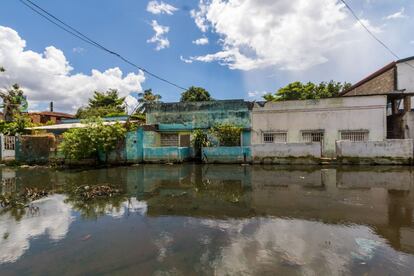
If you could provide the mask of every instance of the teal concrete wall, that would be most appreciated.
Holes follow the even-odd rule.
[[[185,147],[144,147],[144,162],[172,162],[174,163],[179,162],[183,162],[189,159],[190,157],[190,148]]]
[[[139,163],[143,161],[143,142],[144,132],[142,128],[138,128],[136,131],[132,132],[128,132],[126,135],[126,158],[127,162],[132,163]]]
[[[158,124],[160,131],[179,130],[208,129],[219,123],[230,123],[245,128],[250,128],[251,126],[249,103],[242,100],[226,100],[222,101],[199,102],[179,103],[162,103],[151,105],[147,107],[147,124]]]
[[[251,162],[251,151],[250,147],[210,147],[202,149],[202,158],[203,162],[208,163],[238,163]]]
[[[250,146],[251,144],[251,132],[250,130],[248,131],[242,131],[242,137],[241,142],[242,142],[241,146]]]

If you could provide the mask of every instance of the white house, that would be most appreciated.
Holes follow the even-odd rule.
[[[277,102],[255,103],[252,112],[252,146],[264,144],[287,143],[285,144],[294,143],[320,142],[321,146],[322,156],[331,157],[335,157],[336,153],[336,140],[366,141],[382,141],[386,139],[387,131],[386,111],[387,101],[387,96],[383,95],[368,96],[344,97],[314,100],[291,101]]]

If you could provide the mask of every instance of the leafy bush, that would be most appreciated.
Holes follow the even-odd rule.
[[[33,124],[28,116],[20,115],[15,115],[14,121],[10,122],[0,121],[0,133],[2,133],[6,135],[13,135],[20,134],[24,132],[25,128],[30,127],[36,126],[36,124]]]
[[[97,157],[100,152],[106,155],[111,151],[114,150],[119,140],[124,138],[126,130],[121,124],[117,123],[110,125],[104,125],[102,121],[103,120],[87,121],[87,127],[83,128],[71,129],[63,134],[63,141],[59,146],[65,157],[74,160],[78,160]]]
[[[219,124],[211,128],[211,132],[219,141],[220,146],[240,146],[240,137],[242,129],[243,128],[227,123],[223,123],[225,124]]]

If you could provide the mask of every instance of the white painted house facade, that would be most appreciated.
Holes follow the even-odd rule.
[[[252,112],[252,146],[280,143],[292,144],[316,142],[320,142],[321,146],[322,156],[329,157],[336,157],[336,141],[341,140],[348,140],[357,142],[372,141],[384,141],[387,135],[386,118],[387,97],[382,95],[369,96],[345,97],[313,100],[255,103]]]

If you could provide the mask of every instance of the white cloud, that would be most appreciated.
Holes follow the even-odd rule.
[[[216,61],[233,69],[249,70],[268,67],[272,66],[284,70],[303,70],[327,62],[330,55],[336,49],[344,45],[343,41],[356,40],[362,35],[366,36],[363,30],[354,27],[354,22],[342,4],[335,0],[281,0],[277,1],[265,0],[200,0],[199,9],[191,11],[191,15],[202,32],[210,29],[221,37],[222,50],[202,56],[190,57],[194,61],[211,62]],[[366,19],[365,21],[374,32],[380,29],[372,27]]]
[[[90,75],[81,73],[71,74],[72,68],[62,51],[52,46],[47,47],[43,53],[39,53],[25,49],[27,44],[18,34],[15,30],[7,27],[0,26],[0,65],[7,69],[5,73],[0,74],[0,87],[8,86],[14,83],[19,83],[28,97],[30,110],[38,109],[40,104],[54,101],[56,110],[61,111],[73,112],[79,107],[87,103],[87,99],[93,95],[93,90],[104,91],[110,88],[117,89],[121,96],[126,96],[133,92],[138,92],[142,90],[141,85],[145,79],[143,72],[134,73],[130,73],[124,76],[122,71],[118,68],[111,68],[102,72],[93,68]]]
[[[383,18],[387,20],[400,19],[407,18],[407,16],[405,14],[405,9],[403,6],[399,11],[389,15]]]
[[[251,98],[258,99],[262,99],[262,95],[263,96],[269,92],[263,91],[251,91],[249,92],[248,93],[248,97]]]
[[[162,2],[164,1],[157,2],[159,1],[150,1],[147,6],[147,11],[154,14],[165,14],[172,15],[174,12],[178,10],[177,8],[169,4]]]
[[[34,203],[32,204],[39,207],[40,214],[36,216],[31,215],[28,213],[19,221],[18,221],[8,213],[4,214],[0,216],[0,237],[4,237],[7,232],[8,236],[7,239],[0,238],[0,264],[4,263],[15,262],[21,257],[30,246],[30,239],[47,234],[50,239],[57,241],[63,239],[66,235],[73,220],[70,206],[65,201],[65,197],[62,195],[55,195],[32,202]]]
[[[184,62],[185,63],[189,63],[187,64],[193,63],[193,60],[184,58],[183,56],[180,56],[180,60]]]
[[[204,37],[197,39],[191,42],[194,44],[199,45],[205,45],[209,43],[209,41],[207,37]]]
[[[411,43],[409,44],[414,44],[414,40],[413,40],[409,42]]]
[[[156,46],[156,50],[158,51],[162,49],[167,48],[171,45],[170,44],[169,40],[165,36],[169,31],[169,27],[160,25],[158,23],[156,20],[153,20],[151,24],[152,27],[155,33],[153,37],[146,42],[150,43],[154,43],[158,46]]]
[[[86,50],[84,48],[80,47],[76,47],[71,50],[75,53],[78,53],[79,54],[84,52]]]

